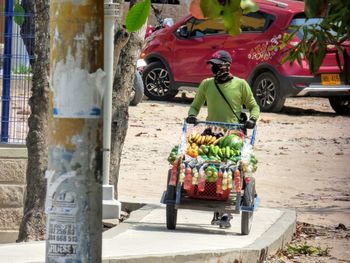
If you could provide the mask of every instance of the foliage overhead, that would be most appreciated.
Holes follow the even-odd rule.
[[[296,59],[301,66],[302,56],[304,55],[308,62],[311,73],[316,73],[319,69],[328,51],[329,52],[336,52],[337,61],[339,66],[341,67],[340,56],[348,57],[347,48],[349,48],[350,30],[350,1],[336,0],[305,0],[305,12],[308,18],[321,18],[318,23],[310,24],[303,24],[299,26],[291,27],[292,33],[285,35],[282,43],[281,48],[285,48],[290,42],[294,40],[298,32],[303,32],[303,38],[294,46],[288,48],[288,55],[284,58],[284,62],[290,61],[292,64]]]
[[[291,27],[292,33],[285,35],[281,44],[281,48],[288,51],[288,55],[284,58],[283,63],[288,62],[293,63],[296,59],[301,66],[303,55],[307,59],[311,73],[316,73],[320,67],[330,47],[336,52],[339,66],[341,61],[340,56],[348,56],[346,49],[349,48],[350,28],[350,0],[304,0],[305,4],[305,13],[307,17],[306,22],[311,18],[322,18],[319,23],[311,24],[309,23]],[[230,35],[238,35],[240,32],[240,27],[242,14],[259,11],[258,5],[252,0],[192,0],[190,6],[190,13],[198,19],[202,19],[207,18],[212,19],[223,18],[225,29]],[[126,26],[129,31],[136,31],[142,27],[150,13],[151,0],[143,0],[132,7],[127,16],[126,22]],[[295,39],[298,32],[303,32],[303,38],[298,40],[296,45],[292,46],[288,44]]]
[[[255,12],[259,9],[256,3],[252,0],[193,0],[190,7],[190,11],[193,16],[199,19],[203,18],[207,18],[212,19],[222,18],[224,22],[225,29],[228,33],[232,35],[236,35],[240,34],[240,27],[242,14],[251,12]]]
[[[252,0],[192,0],[189,11],[192,15],[198,19],[202,19],[206,18],[213,19],[222,18],[224,22],[225,29],[229,34],[236,35],[240,33],[240,19],[243,13],[255,12],[259,9],[256,3]],[[145,22],[149,14],[151,5],[151,0],[143,0],[131,8],[127,15],[126,24],[127,29],[132,32],[140,29]]]
[[[143,0],[137,3],[128,11],[125,24],[128,31],[133,32],[137,31],[138,30],[146,23],[147,19],[150,14],[151,6],[151,0]]]

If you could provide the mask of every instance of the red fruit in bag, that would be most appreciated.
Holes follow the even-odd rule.
[[[198,190],[199,192],[203,192],[205,189],[205,183],[206,181],[204,169],[201,168],[199,172],[200,178],[199,177]]]
[[[174,161],[171,172],[171,176],[169,181],[169,185],[176,186],[178,171],[178,161]]]
[[[223,176],[223,172],[220,170],[218,174],[218,178],[216,182],[216,193],[219,194],[223,194],[222,184]]]

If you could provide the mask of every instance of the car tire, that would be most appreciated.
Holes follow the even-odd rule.
[[[141,75],[137,70],[135,74],[134,82],[131,93],[130,98],[130,104],[131,106],[135,106],[142,101],[142,100],[144,93],[144,86],[143,81]]]
[[[152,62],[144,69],[143,74],[143,80],[145,89],[144,91],[146,96],[151,99],[156,100],[167,100],[173,98],[177,94],[177,90],[172,88],[172,78],[171,74],[165,66],[160,62]]]
[[[278,80],[272,73],[268,72],[263,72],[256,78],[253,84],[252,91],[253,89],[254,96],[259,106],[261,111],[268,112],[280,112],[285,102],[285,98],[282,96],[280,84]]]
[[[334,97],[329,97],[329,101],[332,108],[337,114],[342,115],[350,115],[350,97],[348,96],[336,96]]]

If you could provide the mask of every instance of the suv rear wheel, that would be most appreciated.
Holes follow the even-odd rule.
[[[260,107],[261,111],[270,112],[279,112],[282,108],[285,102],[285,98],[281,94],[280,84],[276,77],[272,73],[268,72],[263,72],[254,81],[252,89],[257,102]]]
[[[348,95],[347,97],[341,96],[338,96],[334,97],[329,97],[329,101],[331,106],[336,113],[342,115],[349,115],[350,113],[350,98]]]
[[[143,74],[143,80],[145,88],[144,92],[147,97],[151,99],[158,100],[164,100],[173,98],[177,93],[176,89],[175,91],[171,86],[172,82],[172,77],[170,73],[164,65],[160,62],[152,62],[144,69]]]

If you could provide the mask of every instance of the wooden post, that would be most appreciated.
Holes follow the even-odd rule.
[[[50,78],[51,82],[49,128],[49,162],[46,174],[48,184],[45,208],[47,215],[46,262],[101,262],[102,230],[102,151],[101,147],[102,135],[102,123],[101,114],[102,97],[105,86],[105,75],[103,71],[103,15],[104,5],[102,0],[51,0],[50,21]]]

